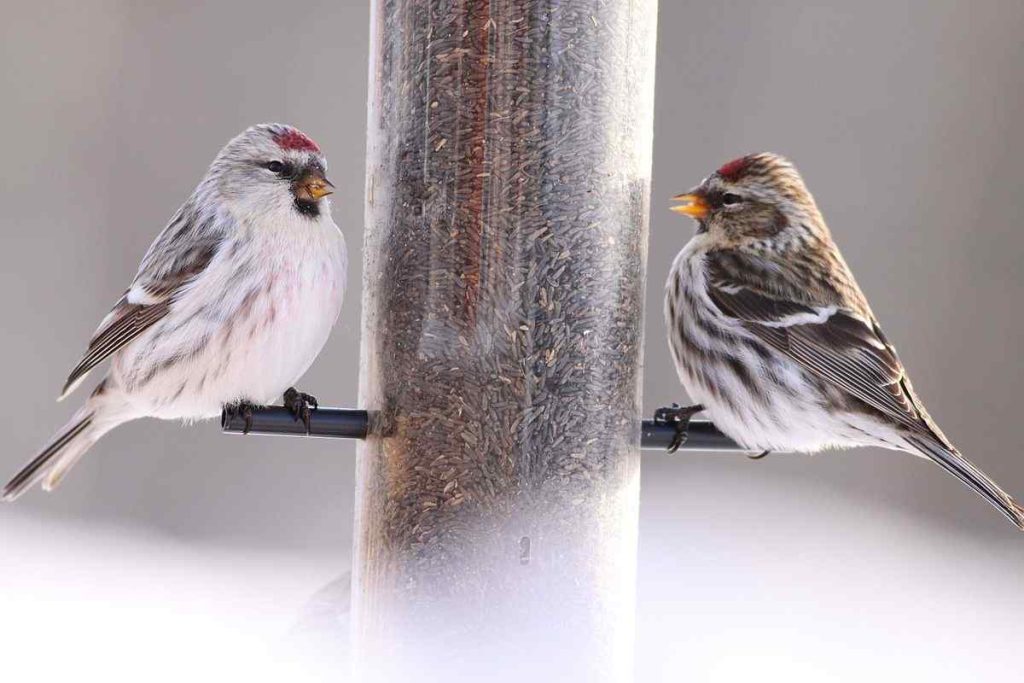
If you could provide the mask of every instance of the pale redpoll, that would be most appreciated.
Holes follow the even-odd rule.
[[[696,219],[700,228],[675,259],[667,283],[665,311],[670,344],[681,382],[697,406],[659,410],[659,419],[677,421],[681,442],[689,416],[703,408],[716,427],[743,446],[755,450],[813,452],[830,448],[874,446],[904,451],[928,458],[980,494],[1020,528],[1024,528],[1024,509],[978,468],[961,455],[933,421],[915,393],[892,344],[886,339],[797,170],[782,157],[764,152],[728,162],[691,191],[672,199],[683,203],[671,209]]]
[[[252,405],[271,403],[281,397],[297,419],[306,419],[316,400],[289,387],[301,377],[321,350],[340,311],[345,286],[346,252],[343,236],[331,218],[328,195],[333,187],[325,177],[325,159],[316,143],[296,129],[279,123],[251,127],[222,148],[201,182],[147,251],[134,281],[98,327],[82,360],[71,373],[60,398],[72,392],[99,363],[112,359],[106,376],[64,428],[3,488],[3,499],[12,500],[39,481],[47,491],[55,487],[73,464],[104,434],[120,424],[141,417],[193,420],[219,416],[223,407],[233,406],[247,414]]]

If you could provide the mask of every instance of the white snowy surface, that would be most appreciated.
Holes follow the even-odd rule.
[[[311,562],[308,556],[263,553],[244,548],[187,542],[134,529],[67,524],[22,517],[5,512],[0,531],[0,636],[4,680],[204,681],[211,680],[237,681],[318,680],[315,663],[293,645],[292,631],[312,594],[333,579],[325,562]]]
[[[1024,538],[998,522],[981,530],[895,509],[864,507],[860,498],[795,481],[778,481],[769,496],[758,476],[737,483],[726,464],[701,466],[702,489],[680,496],[678,479],[645,475],[638,589],[637,681],[704,681],[1017,680],[1023,672]],[[5,508],[0,527],[0,640],[5,680],[102,679],[106,681],[163,680],[347,680],[343,621],[347,596],[345,570],[335,558],[296,551],[273,553],[220,541],[185,541],[155,532],[24,516]],[[686,465],[657,455],[652,470]],[[759,489],[763,515],[755,518],[748,507]],[[717,493],[727,485],[732,507]]]

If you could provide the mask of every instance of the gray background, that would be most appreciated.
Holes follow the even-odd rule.
[[[765,149],[785,153],[801,167],[841,247],[935,417],[964,451],[1009,490],[1024,496],[1024,444],[1020,424],[1024,233],[1022,229],[1024,5],[1017,2],[662,2],[660,15],[644,397],[647,409],[682,398],[670,364],[661,314],[661,285],[673,257],[694,226],[667,211],[667,199],[738,154]],[[300,126],[324,147],[337,190],[333,211],[354,251],[361,243],[368,7],[366,2],[260,2],[192,6],[170,2],[3,3],[0,18],[1,165],[0,338],[6,389],[0,393],[0,472],[6,480],[73,410],[52,400],[98,322],[126,286],[146,248],[226,140],[249,124],[276,119]],[[799,680],[854,680],[867,675],[958,680],[1018,672],[1024,539],[985,503],[926,462],[884,451],[864,450],[816,457],[780,455],[754,462],[739,455],[645,455],[641,499],[638,666],[641,680],[730,680],[755,674]],[[35,493],[0,511],[0,633],[9,648],[45,654],[74,641],[77,672],[105,661],[100,644],[126,638],[143,648],[158,628],[183,648],[182,672],[209,655],[208,674],[230,648],[230,636],[269,638],[287,626],[308,595],[347,568],[351,534],[354,445],[337,441],[223,437],[212,422],[191,427],[143,420],[105,437],[53,496]],[[301,386],[329,405],[352,405],[357,392],[360,260],[354,253],[348,300],[333,338]]]

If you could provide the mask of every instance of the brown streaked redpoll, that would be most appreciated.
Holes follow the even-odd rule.
[[[296,417],[306,420],[316,400],[291,388],[319,354],[339,313],[344,292],[347,257],[343,236],[331,218],[328,195],[333,187],[325,177],[325,159],[316,143],[295,128],[282,124],[264,124],[249,128],[222,148],[201,182],[149,248],[131,285],[100,324],[79,364],[72,370],[60,398],[72,392],[99,363],[111,358],[108,372],[73,418],[3,489],[2,498],[11,501],[40,480],[47,491],[56,486],[74,463],[103,435],[120,424],[142,417],[191,420],[216,417],[226,405],[244,411],[282,398]]]
[[[671,209],[696,219],[700,228],[675,259],[667,282],[665,311],[670,344],[681,382],[697,406],[659,410],[659,418],[675,420],[682,441],[689,416],[701,409],[728,436],[750,450],[814,452],[830,448],[877,446],[927,457],[986,499],[1018,527],[1024,529],[1024,509],[978,468],[961,455],[933,421],[915,393],[892,344],[886,338],[834,242],[819,209],[796,169],[780,156],[764,152],[728,162],[691,191],[672,199],[683,203]]]

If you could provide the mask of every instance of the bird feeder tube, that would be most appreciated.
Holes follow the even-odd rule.
[[[630,680],[632,673],[640,446],[640,381],[652,136],[656,0],[373,0],[371,18],[360,400],[375,422],[358,448],[352,596],[355,678],[362,681]]]
[[[360,439],[366,439],[369,428],[369,414],[365,411],[321,407],[311,412],[308,431],[303,422],[296,419],[286,408],[273,406],[254,409],[249,422],[236,411],[224,411],[221,422],[223,431],[227,433]],[[723,434],[709,421],[694,420],[689,423],[688,438],[679,450],[706,451],[746,452],[742,448]],[[645,419],[640,425],[641,449],[665,451],[675,436],[674,426]]]

